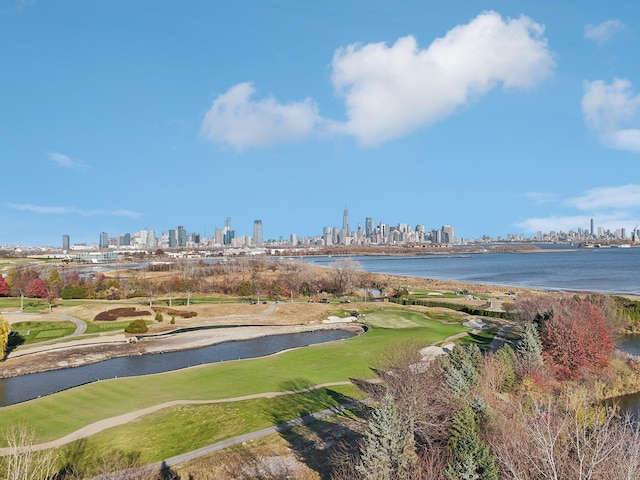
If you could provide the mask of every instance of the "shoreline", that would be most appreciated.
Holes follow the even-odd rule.
[[[57,344],[49,345],[53,348],[33,348],[15,357],[8,356],[1,364],[0,379],[16,377],[36,373],[80,367],[116,358],[141,355],[154,355],[163,353],[198,349],[218,344],[284,334],[288,334],[324,330],[345,330],[360,334],[366,332],[366,327],[356,323],[328,324],[315,323],[304,325],[278,325],[223,327],[214,329],[208,334],[203,335],[203,331],[168,334],[166,338],[152,338],[135,342],[121,334],[105,337],[102,342],[82,343],[63,345]]]

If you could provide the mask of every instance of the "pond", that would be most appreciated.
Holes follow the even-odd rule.
[[[628,412],[636,418],[640,418],[640,392],[630,394],[617,397],[613,400],[620,408],[622,412]],[[619,350],[635,356],[640,356],[640,335],[635,335],[631,336],[626,336],[619,346]]]
[[[0,406],[11,405],[100,380],[122,377],[137,376],[172,371],[198,365],[232,360],[254,358],[265,356],[289,349],[354,337],[353,332],[338,329],[274,335],[251,339],[226,342],[200,348],[154,354],[147,354],[115,358],[88,365],[0,379]]]

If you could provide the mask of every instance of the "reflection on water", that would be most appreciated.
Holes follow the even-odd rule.
[[[4,379],[0,379],[0,406],[5,406],[29,400],[99,380],[143,375],[176,370],[197,365],[232,360],[261,357],[289,349],[353,337],[353,333],[341,330],[319,330],[317,331],[267,336],[253,339],[227,342],[195,349],[155,354],[138,355],[116,358],[84,366],[38,373]]]

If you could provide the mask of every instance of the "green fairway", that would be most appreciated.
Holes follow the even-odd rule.
[[[421,318],[413,320],[420,326],[397,329],[372,328],[366,334],[346,340],[303,348],[268,357],[207,365],[164,374],[100,381],[21,404],[0,408],[0,431],[22,424],[30,425],[37,433],[38,441],[46,441],[61,437],[95,421],[176,399],[222,399],[257,393],[283,390],[283,386],[292,383],[311,385],[348,380],[352,378],[372,378],[374,375],[370,368],[378,353],[391,346],[411,342],[427,345],[444,340],[448,337],[469,330],[456,324],[449,325]]]
[[[64,337],[73,334],[76,328],[74,323],[67,321],[26,321],[11,324],[11,330],[17,333],[21,339],[23,344],[30,344],[52,339]]]
[[[112,451],[134,452],[142,463],[150,463],[164,459],[236,436],[255,431],[302,416],[363,398],[362,393],[353,385],[345,385],[319,389],[304,393],[287,395],[269,399],[258,399],[235,402],[205,405],[187,405],[172,407],[140,418],[127,424],[98,433],[87,440],[78,441],[61,448],[63,458],[80,458],[89,465],[93,459],[100,458]],[[302,385],[283,385],[283,389],[290,387],[305,387]],[[78,455],[80,449],[82,454]]]

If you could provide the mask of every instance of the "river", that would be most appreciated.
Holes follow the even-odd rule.
[[[252,339],[226,342],[200,348],[155,354],[138,355],[115,358],[96,363],[73,368],[69,368],[0,379],[0,407],[22,402],[99,380],[144,375],[176,370],[198,365],[240,359],[255,358],[269,355],[285,350],[354,337],[354,333],[338,329],[266,336]]]
[[[549,290],[578,291],[593,291],[611,294],[640,294],[640,247],[624,248],[588,248],[581,249],[555,246],[532,253],[431,254],[414,256],[350,256],[367,272],[419,277],[503,286],[516,286]],[[315,265],[328,266],[342,257],[323,256],[304,258],[308,262]]]

